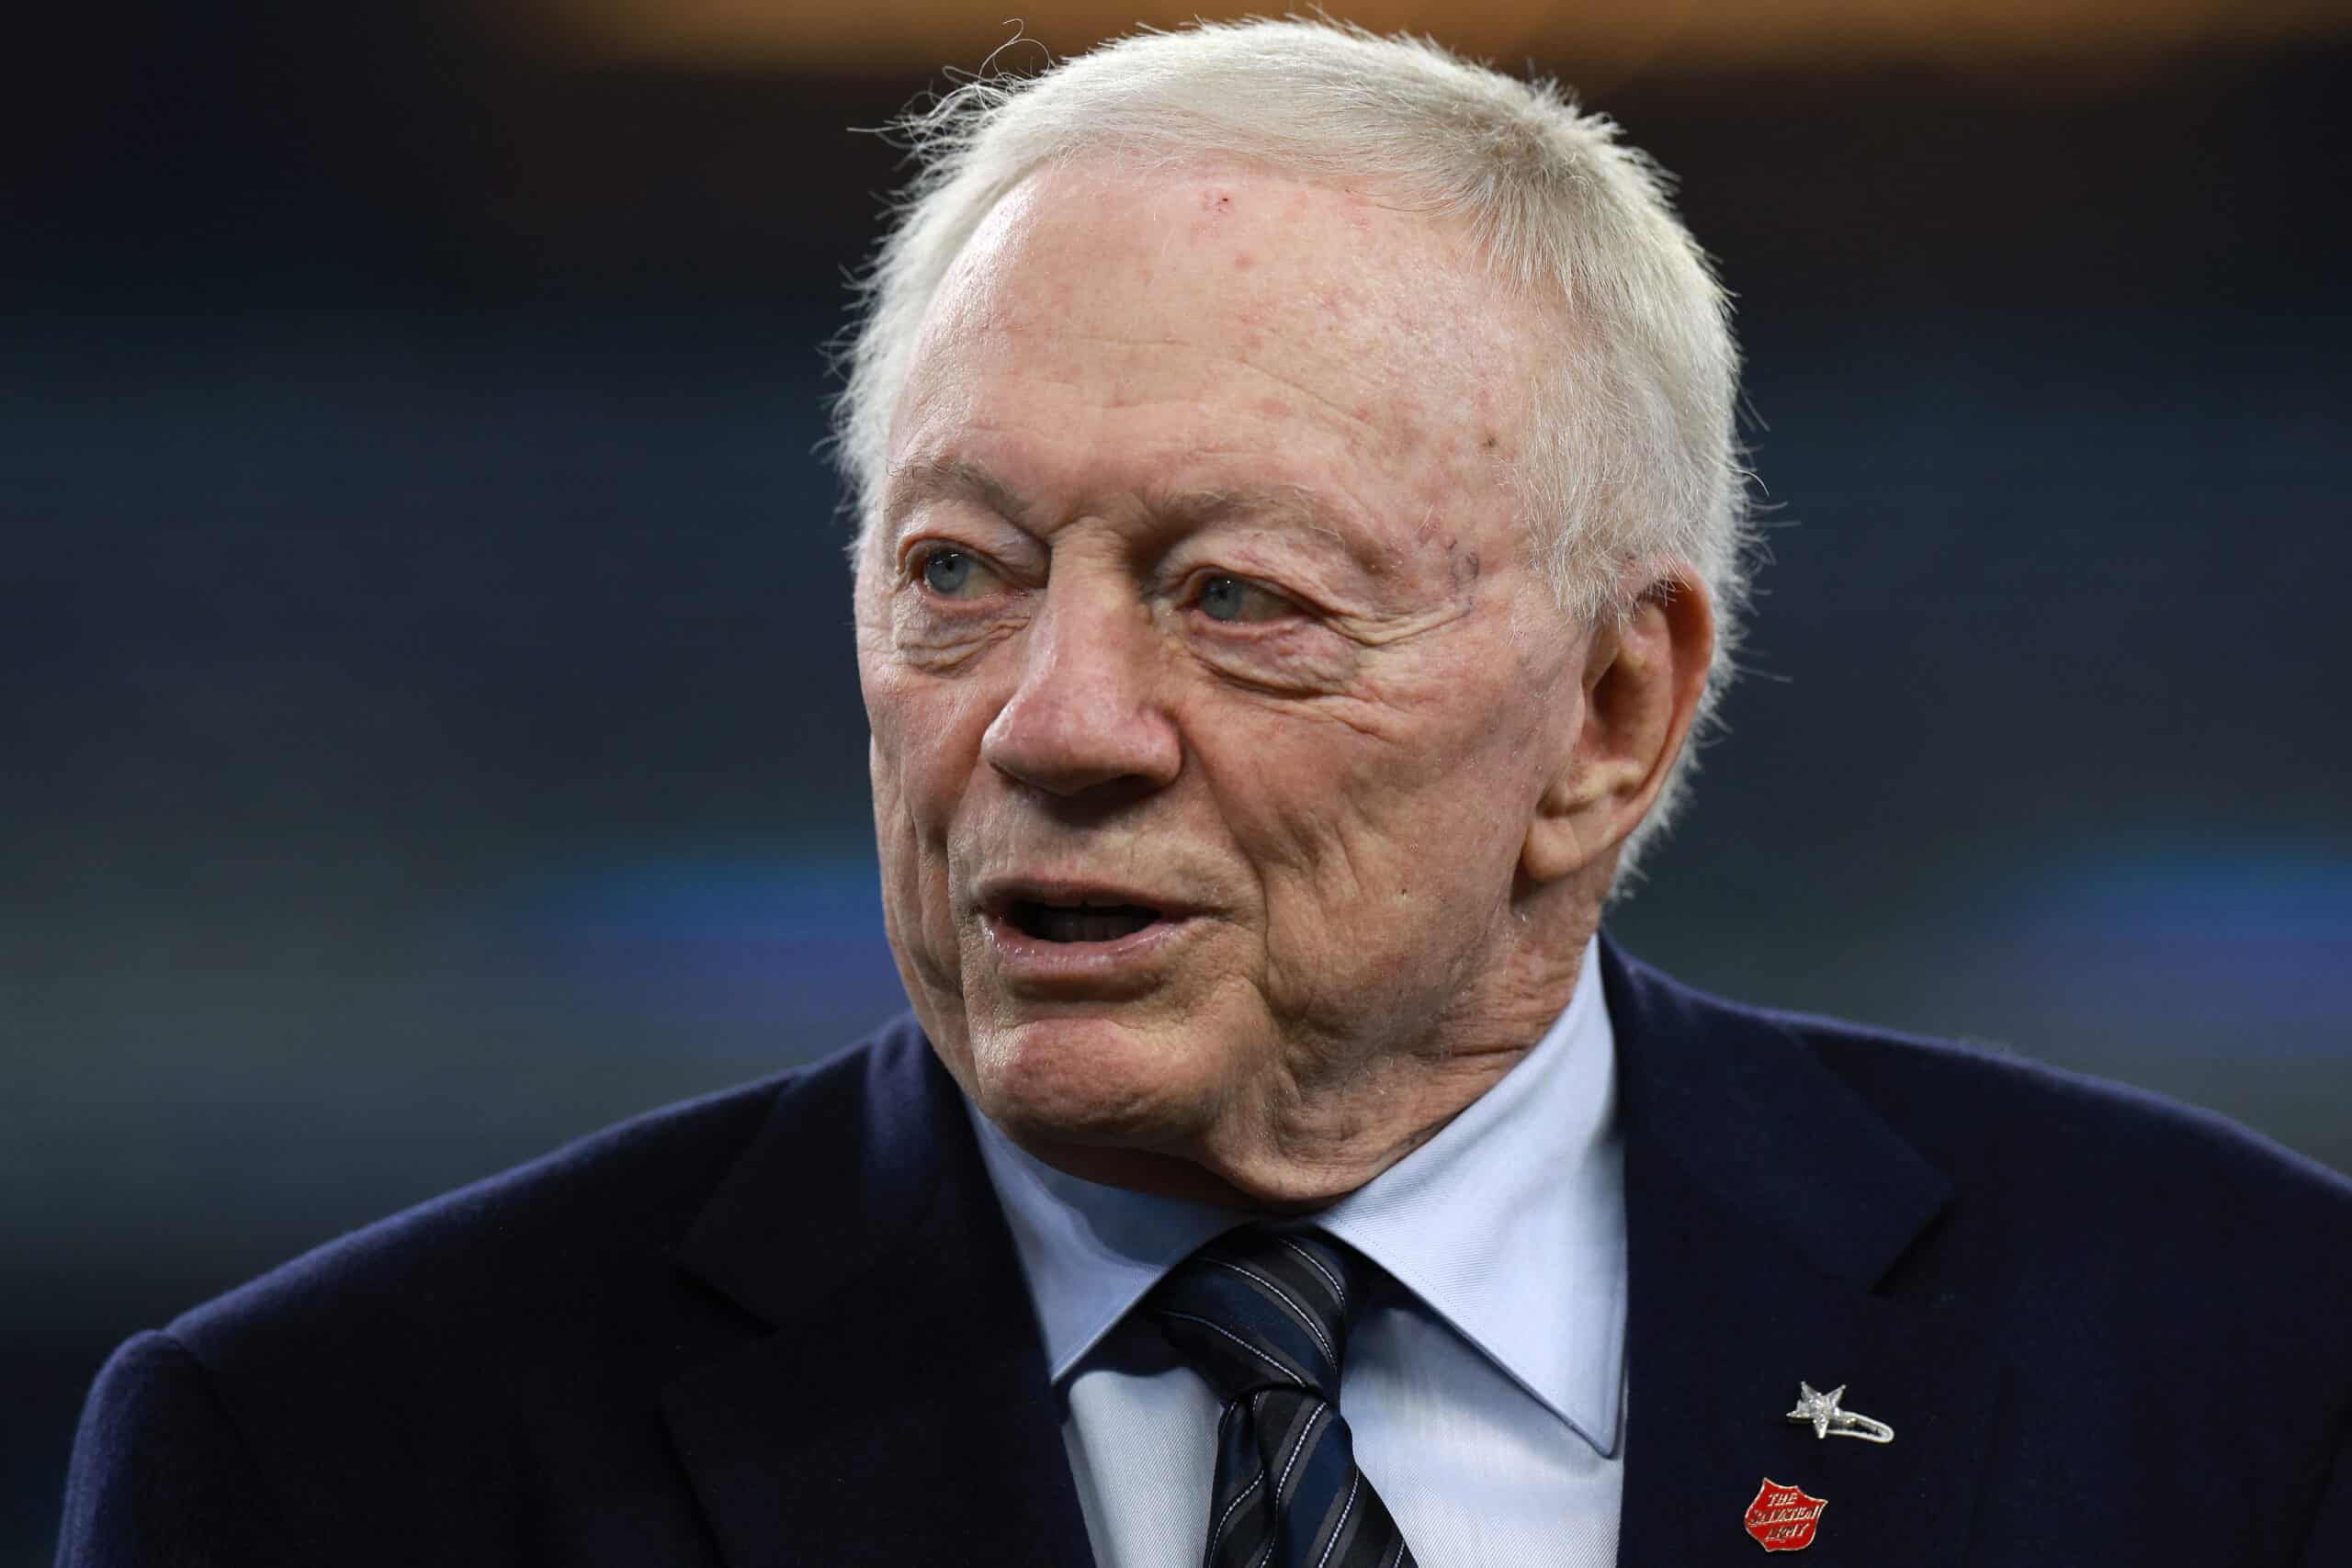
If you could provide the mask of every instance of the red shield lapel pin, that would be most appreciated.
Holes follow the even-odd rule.
[[[1800,1551],[1812,1544],[1826,1500],[1810,1495],[1798,1487],[1783,1484],[1766,1478],[1747,1511],[1744,1523],[1747,1532],[1767,1551]]]

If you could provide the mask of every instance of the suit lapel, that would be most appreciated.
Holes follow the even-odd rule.
[[[796,1082],[689,1235],[679,1262],[748,1314],[744,1343],[669,1385],[662,1400],[677,1448],[729,1568],[806,1563],[991,1562],[1079,1565],[1091,1562],[1037,1332],[1016,1257],[955,1090],[910,1021],[891,1028],[873,1049],[839,1057]],[[838,1173],[826,1188],[811,1189],[812,1173]]]
[[[1618,1042],[1626,1159],[1630,1297],[1628,1433],[1620,1562],[1643,1568],[1758,1562],[1743,1517],[1767,1478],[1826,1501],[1805,1561],[1813,1564],[1903,1562],[1923,1568],[1961,1560],[2003,1377],[1997,1359],[1951,1304],[1903,1290],[1905,1253],[1933,1245],[1933,1224],[1950,1197],[1942,1178],[1820,1063],[1791,1029],[1683,990],[1603,942],[1603,978]],[[1891,1445],[1829,1437],[1785,1420],[1803,1379],[1823,1392],[1847,1385],[1846,1406],[1894,1427]]]

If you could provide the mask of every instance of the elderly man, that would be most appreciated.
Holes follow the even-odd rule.
[[[1675,800],[1744,597],[1733,353],[1722,295],[1644,161],[1558,96],[1411,44],[1289,22],[1134,38],[1023,83],[971,85],[915,124],[925,168],[874,274],[841,426],[857,513],[855,606],[888,935],[915,1016],[808,1072],[650,1117],[330,1247],[124,1348],[94,1392],[71,1483],[65,1562],[686,1563],[1695,1564],[1809,1548],[1840,1562],[2352,1562],[2352,1190],[2214,1121],[2009,1061],[1701,998],[1598,937],[1607,896]]]

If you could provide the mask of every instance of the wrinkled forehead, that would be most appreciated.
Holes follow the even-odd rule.
[[[931,303],[893,429],[894,460],[935,455],[908,451],[908,438],[936,423],[943,394],[957,412],[996,422],[1018,417],[1018,410],[973,408],[969,399],[1001,373],[1075,391],[1103,410],[1159,407],[1170,442],[1216,443],[1241,425],[1279,426],[1364,462],[1465,464],[1490,477],[1524,446],[1532,382],[1551,327],[1541,312],[1492,271],[1464,224],[1354,190],[1236,164],[1190,164],[1168,169],[1105,157],[1034,174],[996,206],[963,249]]]

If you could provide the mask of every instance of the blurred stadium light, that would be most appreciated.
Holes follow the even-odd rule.
[[[2346,22],[2344,0],[1363,0],[1333,13],[1374,30],[1430,32],[1459,51],[1502,60],[1572,58],[1589,67],[1640,62],[1669,50],[1679,66],[1861,62],[1890,59],[1962,62],[2036,53],[2120,58],[2207,42],[2259,41],[2327,33]],[[808,5],[797,0],[518,0],[503,16],[519,36],[574,56],[710,68],[883,69],[978,59],[1018,31],[1061,55],[1141,26],[1173,28],[1193,20],[1267,13],[1273,6],[1199,7],[1175,0],[1008,0],[999,8],[962,0],[865,0],[855,5]]]

